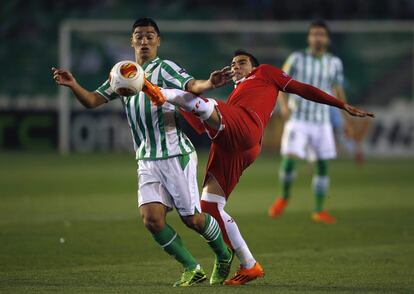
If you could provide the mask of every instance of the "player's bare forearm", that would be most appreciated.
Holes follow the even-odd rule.
[[[221,87],[225,85],[231,81],[234,74],[228,65],[220,70],[213,71],[210,75],[209,80],[190,80],[186,86],[186,90],[195,94],[199,95],[208,90]]]
[[[87,108],[94,108],[106,102],[105,98],[97,93],[88,91],[78,84],[76,80],[70,71],[53,67],[51,69],[53,78],[57,85],[64,86],[70,88],[77,99],[81,104]]]
[[[77,99],[85,108],[95,108],[105,103],[106,103],[106,101],[104,97],[103,97],[99,94],[95,92],[91,92],[87,90],[81,86],[77,83],[73,84],[70,88]]]
[[[210,80],[191,80],[187,83],[186,88],[187,92],[191,92],[197,95],[199,95],[206,91],[211,89],[214,88],[214,87]]]
[[[299,82],[295,80],[291,80],[286,86],[285,91],[291,93],[298,95],[308,100],[313,101],[319,103],[330,105],[338,108],[343,109],[351,115],[361,117],[369,116],[374,117],[373,113],[366,112],[357,108],[347,104],[343,101],[342,101],[319,89],[311,85]]]

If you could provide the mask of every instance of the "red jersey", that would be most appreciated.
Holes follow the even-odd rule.
[[[193,128],[201,134],[206,131],[213,140],[207,165],[206,179],[212,175],[217,181],[227,198],[232,192],[244,170],[253,162],[260,152],[263,132],[270,118],[276,103],[278,94],[282,90],[299,95],[309,100],[342,108],[344,107],[344,102],[338,100],[326,93],[312,86],[296,81],[276,67],[264,64],[259,66],[240,82],[229,96],[227,103],[220,101],[216,101],[217,108],[222,117],[222,126],[219,131],[213,129],[190,112],[180,111]]]
[[[291,77],[278,68],[267,64],[264,64],[259,66],[241,81],[237,83],[237,85],[228,98],[227,103],[231,105],[237,105],[256,113],[260,119],[264,127],[266,126],[274,109],[279,91],[284,90],[286,86],[292,79]]]

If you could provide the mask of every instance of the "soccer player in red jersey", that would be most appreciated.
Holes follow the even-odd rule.
[[[213,82],[217,85],[228,82],[232,79],[235,83],[235,88],[228,98],[227,102],[197,96],[191,93],[174,89],[160,89],[162,95],[149,95],[154,103],[161,104],[166,101],[180,107],[185,118],[198,133],[206,132],[212,140],[211,148],[206,170],[201,201],[201,208],[216,218],[219,224],[226,242],[234,251],[240,262],[240,267],[234,276],[224,283],[228,285],[241,285],[264,275],[264,271],[260,265],[254,258],[242,236],[235,221],[224,209],[228,199],[243,172],[256,158],[260,152],[263,133],[275,106],[279,91],[297,94],[309,100],[334,106],[343,109],[353,116],[372,116],[374,115],[351,106],[312,86],[296,81],[278,68],[266,64],[260,65],[257,59],[251,54],[245,51],[237,50],[231,62],[231,76],[224,70],[222,74],[215,77],[222,80]]]

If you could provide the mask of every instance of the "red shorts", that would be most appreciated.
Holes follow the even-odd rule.
[[[263,134],[263,129],[262,124],[257,114],[242,107],[217,101],[217,107],[221,115],[223,128],[215,135],[212,143],[208,160],[205,181],[211,176],[214,177],[222,189],[227,199],[238,182],[244,170],[254,161],[261,151],[261,142]],[[215,131],[206,126],[210,133]]]

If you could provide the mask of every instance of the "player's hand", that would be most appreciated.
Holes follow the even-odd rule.
[[[51,68],[51,69],[53,76],[53,78],[57,85],[60,85],[70,87],[74,86],[76,83],[76,81],[72,74],[69,71],[61,69],[58,69],[54,67]]]
[[[367,112],[363,110],[357,108],[348,104],[345,104],[344,106],[344,110],[350,114],[350,115],[360,117],[366,117],[368,116],[374,118],[375,116],[373,113]]]
[[[210,78],[209,79],[214,88],[222,87],[231,81],[233,76],[234,76],[234,73],[228,65],[220,70],[215,71],[210,74]]]

